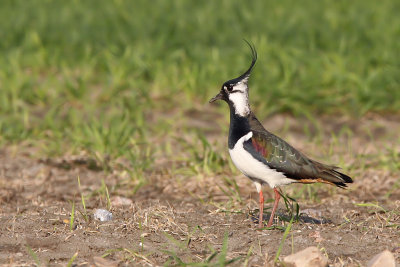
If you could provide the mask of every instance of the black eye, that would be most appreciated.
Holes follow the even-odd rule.
[[[233,86],[231,84],[227,86],[227,89],[230,93],[233,89]]]

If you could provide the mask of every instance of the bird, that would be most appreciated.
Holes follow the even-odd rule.
[[[224,82],[218,94],[214,97],[210,99],[209,104],[219,100],[223,100],[228,104],[230,111],[230,119],[228,141],[228,148],[231,159],[235,166],[247,177],[253,182],[259,195],[259,228],[263,228],[263,215],[264,199],[262,190],[262,186],[266,184],[270,186],[274,191],[274,202],[270,217],[268,222],[267,227],[272,227],[274,216],[279,203],[280,193],[278,189],[282,186],[294,183],[301,183],[305,184],[318,183],[323,183],[332,185],[342,188],[346,188],[348,183],[353,183],[352,178],[345,174],[340,172],[340,168],[332,165],[327,165],[311,159],[296,149],[288,143],[279,137],[265,129],[250,108],[249,99],[249,89],[248,82],[252,71],[257,61],[257,52],[254,45],[245,40],[251,50],[252,56],[252,61],[250,67],[242,74],[238,77]]]

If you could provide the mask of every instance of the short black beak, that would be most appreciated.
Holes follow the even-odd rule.
[[[216,95],[216,96],[209,100],[209,103],[212,103],[218,100],[224,99],[223,98],[223,96],[221,92]]]

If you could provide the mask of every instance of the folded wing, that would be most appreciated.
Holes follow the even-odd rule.
[[[346,175],[337,171],[338,167],[326,165],[310,159],[298,151],[286,142],[278,137],[269,132],[264,129],[261,131],[255,127],[252,138],[244,143],[244,148],[256,158],[267,165],[271,168],[283,173],[287,177],[303,183],[309,183],[320,182],[332,184],[341,187],[346,187],[346,183],[351,183],[352,179]]]

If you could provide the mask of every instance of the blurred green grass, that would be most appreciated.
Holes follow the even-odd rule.
[[[102,164],[106,165],[109,158],[127,157],[140,166],[148,166],[149,162],[140,158],[151,155],[151,143],[158,137],[173,136],[167,114],[176,114],[177,119],[187,110],[206,103],[211,96],[215,95],[224,81],[235,77],[249,66],[250,52],[242,39],[246,38],[256,45],[259,55],[259,59],[251,81],[251,100],[261,118],[271,113],[288,112],[296,116],[314,116],[318,114],[361,116],[368,112],[399,113],[400,100],[400,2],[395,0],[321,1],[215,1],[211,2],[187,1],[124,1],[120,0],[56,1],[18,1],[4,0],[0,9],[0,53],[0,144],[21,143],[40,147],[46,155],[59,155],[75,149],[89,151]],[[168,118],[163,120],[154,119],[161,113]],[[226,107],[221,107],[221,113],[227,113]]]

